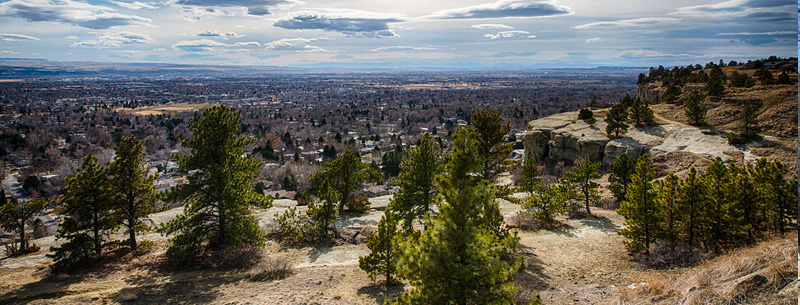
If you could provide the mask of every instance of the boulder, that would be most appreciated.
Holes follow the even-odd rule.
[[[624,154],[629,158],[635,160],[647,151],[647,146],[640,143],[632,138],[626,137],[609,141],[605,147],[603,161],[603,166],[607,166],[616,161],[617,158]]]

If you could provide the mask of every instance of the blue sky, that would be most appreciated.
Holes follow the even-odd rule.
[[[568,67],[682,65],[712,61],[753,59],[774,55],[786,57],[797,55],[797,17],[794,3],[781,0],[673,1],[521,0],[412,0],[396,1],[374,0],[155,0],[7,0],[0,2],[0,58],[37,58],[64,61],[141,62],[286,66],[303,67],[472,68],[501,69]]]

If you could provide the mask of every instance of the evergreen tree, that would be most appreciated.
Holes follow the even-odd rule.
[[[538,165],[533,154],[529,154],[524,160],[520,172],[518,187],[519,190],[528,193],[529,195],[533,193],[535,187],[541,179],[536,177],[540,174],[539,173]]]
[[[111,212],[113,206],[112,185],[105,168],[98,161],[94,155],[90,154],[83,158],[83,164],[79,167],[75,176],[67,178],[67,184],[63,190],[65,196],[60,202],[64,207],[63,214],[67,216],[58,231],[56,239],[66,239],[65,243],[58,247],[50,248],[54,253],[48,256],[54,259],[53,269],[59,271],[69,271],[93,263],[101,258],[103,248],[107,245],[109,235],[118,227],[118,221]]]
[[[438,143],[426,132],[419,144],[408,149],[408,153],[403,159],[399,176],[393,181],[399,188],[392,198],[389,208],[397,214],[398,218],[402,220],[403,227],[406,234],[411,233],[413,221],[417,219],[424,219],[425,215],[430,212],[437,194],[437,188],[434,183],[434,177],[440,173],[442,169],[441,149]]]
[[[594,96],[593,96],[589,103],[589,107],[591,110],[595,110],[599,108],[599,103],[596,97]]]
[[[649,254],[650,244],[655,241],[661,221],[659,217],[660,215],[659,206],[656,201],[656,190],[652,184],[655,174],[652,168],[652,161],[648,155],[644,154],[638,160],[636,166],[636,172],[631,178],[632,181],[626,196],[626,200],[621,203],[618,213],[625,217],[625,227],[617,233],[627,238],[625,245],[629,252],[635,253],[644,250],[646,254]]]
[[[576,163],[572,170],[565,175],[567,180],[568,181],[576,186],[578,191],[583,197],[585,204],[586,212],[589,216],[591,214],[589,202],[591,201],[599,201],[599,196],[598,189],[600,185],[592,180],[603,176],[599,173],[600,166],[600,162],[591,162],[588,157],[585,157]]]
[[[123,137],[119,144],[115,147],[115,156],[108,169],[110,178],[112,182],[112,190],[115,196],[115,210],[129,236],[128,242],[131,250],[136,250],[136,233],[147,230],[148,226],[142,221],[152,212],[156,192],[154,182],[157,177],[156,175],[148,176],[145,160],[145,154],[142,150],[142,142],[130,137]]]
[[[474,131],[463,128],[453,135],[453,148],[445,168],[445,173],[438,181],[444,201],[437,216],[432,219],[432,223],[418,239],[410,238],[400,244],[402,251],[398,264],[399,274],[414,286],[393,302],[403,304],[510,304],[516,290],[513,284],[514,275],[522,264],[523,258],[512,255],[519,241],[513,233],[501,238],[494,232],[491,220],[486,214],[499,214],[499,208],[494,199],[493,188],[484,180],[472,175],[481,171],[483,165],[478,157],[479,147]]]
[[[680,188],[680,192],[677,203],[682,214],[681,217],[686,237],[685,238],[687,244],[694,245],[696,240],[696,235],[702,221],[702,204],[704,192],[702,182],[698,177],[696,169],[692,166],[689,173],[686,178],[681,181]]]
[[[654,124],[654,115],[653,111],[649,106],[649,101],[645,99],[636,98],[630,107],[630,114],[631,118],[636,126],[645,126]]]
[[[578,198],[578,194],[572,184],[564,179],[560,179],[556,183],[546,184],[542,181],[537,181],[533,187],[533,191],[529,195],[522,203],[522,207],[528,210],[532,216],[545,222],[552,222],[557,214],[566,212],[571,208],[569,204],[571,200]]]
[[[731,179],[731,197],[737,210],[741,212],[743,218],[742,229],[747,232],[747,241],[751,242],[755,240],[755,231],[759,226],[762,218],[758,215],[760,211],[756,188],[754,183],[753,178],[750,174],[751,171],[747,165],[741,168],[732,163],[728,165],[728,169]]]
[[[511,155],[513,148],[511,142],[506,142],[506,138],[511,129],[509,122],[502,123],[501,112],[491,109],[473,109],[471,113],[470,122],[477,135],[478,149],[478,157],[481,162],[482,166],[479,172],[482,179],[492,182],[496,179],[497,175],[507,170],[510,164],[507,160]]]
[[[631,175],[635,173],[636,162],[628,157],[627,154],[621,154],[610,166],[610,174],[608,178],[610,185],[609,187],[616,199],[616,202],[622,202],[625,198],[628,187],[631,181]]]
[[[4,204],[0,206],[0,228],[2,228],[7,232],[16,232],[19,236],[19,246],[12,254],[23,254],[28,252],[28,238],[25,233],[25,226],[27,223],[29,227],[35,216],[39,215],[44,209],[47,202],[44,197],[37,197],[26,201],[18,201],[16,198],[6,199]],[[1,196],[5,196],[4,191]]]
[[[394,238],[399,235],[397,232],[397,222],[394,217],[394,213],[389,209],[387,209],[378,225],[378,234],[370,233],[369,239],[367,246],[371,251],[370,255],[359,257],[359,267],[367,273],[373,281],[378,275],[382,275],[386,277],[385,285],[388,286],[399,283],[392,275],[396,274],[397,256]]]
[[[704,222],[703,221],[704,243],[706,248],[711,250],[715,253],[720,253],[722,249],[738,231],[740,212],[736,210],[733,199],[730,192],[731,187],[731,183],[730,175],[722,159],[718,157],[714,162],[712,162],[702,176],[702,181],[704,193],[702,210]]]
[[[674,104],[678,99],[681,93],[682,93],[680,87],[674,85],[670,85],[665,91],[662,97],[662,100],[666,103],[670,104]]]
[[[403,159],[403,154],[401,146],[396,146],[395,149],[386,153],[382,157],[381,164],[383,172],[386,177],[396,177],[400,172],[400,165]]]
[[[789,85],[794,83],[793,79],[791,78],[787,72],[788,71],[782,71],[777,80],[777,82],[778,84]]]
[[[616,137],[619,137],[620,132],[626,132],[629,126],[625,123],[628,118],[627,106],[622,103],[618,103],[610,108],[608,113],[604,121],[607,123],[606,132],[608,135],[614,132]]]
[[[659,207],[658,209],[662,214],[658,217],[663,221],[662,226],[658,231],[662,240],[666,240],[669,244],[672,251],[674,251],[676,245],[679,241],[679,236],[680,230],[679,223],[679,219],[681,211],[678,203],[678,199],[680,192],[680,179],[673,173],[669,173],[664,179],[656,182],[657,198]]]
[[[687,118],[687,123],[691,125],[699,125],[705,123],[706,109],[704,99],[705,101],[705,97],[698,91],[694,89],[688,96],[684,106],[685,114]]]
[[[759,139],[760,138],[758,134],[761,130],[758,120],[758,114],[757,112],[761,105],[760,101],[754,101],[750,100],[744,102],[742,106],[742,110],[737,131],[739,132],[739,136],[746,141]]]
[[[757,193],[759,200],[763,205],[764,212],[769,228],[775,233],[785,234],[787,228],[797,217],[797,200],[798,192],[796,176],[790,179],[785,178],[789,170],[785,165],[778,161],[769,161],[762,158],[757,161],[753,171],[755,183],[758,189]]]
[[[343,154],[333,161],[323,164],[323,170],[312,175],[309,181],[310,186],[307,192],[320,198],[330,190],[338,200],[338,210],[340,214],[343,211],[345,206],[351,204],[353,199],[353,195],[358,189],[362,188],[364,182],[371,181],[376,181],[380,179],[380,174],[367,164],[362,162],[360,157],[353,149],[347,148]]]
[[[218,249],[248,245],[260,246],[264,244],[265,238],[250,210],[251,206],[265,208],[271,207],[272,199],[256,192],[253,186],[261,166],[260,162],[248,157],[244,157],[245,147],[255,140],[247,135],[237,135],[241,113],[225,106],[213,106],[205,110],[202,115],[190,122],[189,128],[194,137],[182,141],[182,145],[192,149],[189,155],[174,155],[178,163],[180,172],[189,173],[187,177],[188,183],[176,186],[167,192],[165,199],[171,202],[184,201],[184,213],[166,223],[161,229],[163,234],[177,234],[171,239],[172,244],[166,254],[180,263],[188,263],[194,260],[205,248]]]

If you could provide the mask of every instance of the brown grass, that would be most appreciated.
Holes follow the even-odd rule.
[[[783,238],[777,238],[762,242],[754,246],[740,249],[706,261],[696,267],[680,270],[646,271],[632,279],[633,286],[619,288],[614,291],[618,304],[719,304],[758,303],[781,304],[797,301],[797,286],[787,286],[798,278],[797,267],[798,262],[797,233]]]

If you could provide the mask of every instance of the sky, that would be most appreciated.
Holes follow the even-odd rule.
[[[288,67],[520,69],[613,66],[670,66],[733,60],[742,61],[775,55],[783,57],[797,56],[797,17],[794,3],[783,0],[672,0],[668,1],[638,0],[599,1],[595,0],[393,0],[87,0],[0,0],[0,58],[31,58],[61,61],[136,62],[192,64],[284,66]]]

